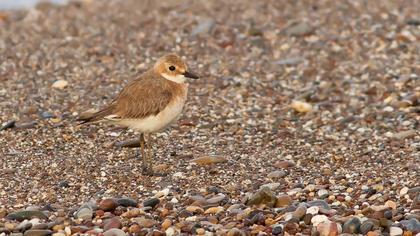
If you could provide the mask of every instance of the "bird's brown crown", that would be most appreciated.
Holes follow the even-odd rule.
[[[187,70],[187,66],[183,60],[178,56],[174,54],[169,54],[162,57],[155,63],[154,68],[155,72],[162,75],[167,75],[173,77],[184,74]]]

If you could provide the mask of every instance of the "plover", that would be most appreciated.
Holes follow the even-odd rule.
[[[140,144],[142,160],[142,168],[143,174],[149,175],[153,175],[152,160],[152,141],[151,134],[163,130],[176,120],[180,115],[186,101],[188,88],[187,79],[198,79],[198,76],[190,72],[185,62],[178,56],[174,54],[169,54],[162,57],[155,63],[153,67],[125,86],[115,99],[102,109],[92,114],[77,119],[85,123],[105,121],[120,126],[127,127],[133,130],[140,132]],[[145,145],[148,150],[146,154]]]

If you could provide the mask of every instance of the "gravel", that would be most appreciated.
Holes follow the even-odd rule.
[[[69,235],[79,233],[99,235],[176,235],[180,234],[273,235],[337,235],[341,233],[357,233],[369,235],[415,235],[420,233],[419,151],[420,147],[420,69],[418,3],[414,0],[377,2],[373,1],[229,1],[225,2],[169,1],[97,1],[79,0],[63,5],[43,3],[29,10],[2,11],[0,17],[0,235]],[[152,66],[156,58],[172,51],[184,56],[191,69],[201,75],[202,79],[191,83],[188,101],[180,121],[168,130],[154,136],[154,170],[162,176],[147,177],[141,174],[141,161],[136,150],[138,135],[129,130],[102,124],[80,126],[74,120],[84,111],[101,106],[110,101],[126,83]]]

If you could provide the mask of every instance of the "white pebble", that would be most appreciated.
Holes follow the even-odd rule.
[[[68,84],[68,82],[64,80],[58,80],[54,82],[52,86],[54,88],[60,89],[64,89]]]
[[[318,214],[319,210],[319,207],[317,206],[311,206],[313,207],[309,207],[306,212],[307,214],[311,214],[314,215]]]
[[[328,222],[329,220],[327,216],[323,215],[316,215],[311,219],[311,223],[316,227],[319,224],[323,222]]]
[[[402,196],[408,193],[409,188],[408,187],[404,187],[400,190],[400,194],[399,192],[400,196]]]
[[[390,236],[401,236],[403,234],[403,230],[401,228],[397,227],[391,227],[390,230]]]

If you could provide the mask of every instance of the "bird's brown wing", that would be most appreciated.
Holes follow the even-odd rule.
[[[78,120],[84,123],[99,121],[105,119],[141,119],[152,115],[156,115],[166,107],[175,94],[171,84],[160,78],[154,78],[150,76],[143,76],[129,83],[108,106],[97,112],[85,117],[80,117]]]

